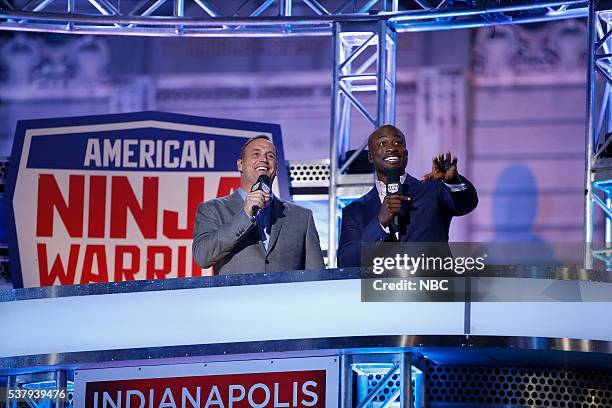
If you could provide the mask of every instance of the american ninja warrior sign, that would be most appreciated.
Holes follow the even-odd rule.
[[[283,359],[220,362],[79,370],[75,371],[73,404],[75,408],[258,408],[338,407],[338,357],[308,357]]]
[[[200,202],[232,193],[240,186],[236,164],[241,147],[248,138],[261,134],[269,135],[277,149],[279,172],[272,191],[280,197],[288,197],[287,173],[281,171],[284,163],[280,125],[208,118],[157,112],[136,113],[22,121],[18,122],[9,169],[6,199],[7,228],[12,275],[15,287],[30,287],[199,276],[212,273],[200,269],[193,260],[191,248],[196,209]]]

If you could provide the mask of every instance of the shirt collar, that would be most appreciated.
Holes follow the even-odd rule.
[[[385,196],[386,196],[386,184],[380,180],[376,179],[375,184],[381,202],[383,201]],[[402,184],[403,185],[406,179],[407,175],[407,173],[403,173],[400,177],[400,184]]]

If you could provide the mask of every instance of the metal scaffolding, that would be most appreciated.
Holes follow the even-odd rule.
[[[333,64],[331,130],[330,159],[329,208],[328,265],[333,267],[336,253],[337,222],[331,222],[338,219],[337,188],[342,185],[342,176],[367,145],[367,139],[363,140],[360,147],[350,157],[346,157],[351,145],[351,114],[354,109],[361,114],[373,128],[386,123],[395,123],[395,84],[396,62],[396,34],[385,20],[371,22],[359,23],[334,22],[333,35]],[[375,112],[359,99],[364,93],[375,94]]]
[[[490,25],[528,23],[586,16],[588,9],[586,0],[547,1],[524,1],[498,0],[492,3],[479,0],[458,1],[446,0],[412,0],[400,2],[396,0],[339,1],[301,0],[256,0],[243,2],[238,8],[234,2],[203,0],[123,0],[0,0],[0,30],[9,30],[85,34],[138,35],[155,36],[292,36],[331,35],[333,43],[333,76],[332,87],[328,257],[330,267],[335,264],[338,218],[338,188],[343,185],[343,174],[365,146],[365,139],[358,151],[349,158],[345,157],[351,141],[351,113],[356,110],[374,127],[395,121],[395,61],[397,33],[478,27]],[[605,133],[611,120],[607,120],[604,128],[604,117],[610,112],[606,105],[609,98],[609,43],[607,12],[601,9],[607,2],[597,1],[590,10],[597,15],[592,52],[603,50],[603,54],[593,57],[590,66],[592,92],[589,117],[597,116],[599,122],[590,124],[590,135],[587,139],[587,196],[585,208],[585,242],[592,242],[593,218],[593,202],[606,211],[606,243],[612,236],[612,198],[599,172],[596,180],[589,177],[606,162],[599,157],[607,149],[597,139]],[[595,77],[598,73],[605,79],[604,102],[599,114],[595,113]],[[364,94],[374,95],[375,106],[369,106],[361,99]],[[604,192],[604,200],[595,194],[593,189]]]
[[[339,408],[364,408],[376,405],[382,408],[393,406],[404,408],[423,408],[425,404],[424,372],[411,362],[412,353],[402,352],[397,354],[376,354],[359,356],[340,354],[340,381]],[[375,381],[370,382],[368,378],[376,377]],[[390,389],[388,384],[395,384]],[[353,389],[356,383],[357,390]]]
[[[217,0],[24,0],[0,0],[0,30],[90,34],[157,36],[289,36],[332,35],[335,22],[345,23],[386,21],[391,29],[397,32],[428,31],[458,28],[472,28],[491,25],[529,23],[586,16],[588,0],[525,1],[501,0],[490,1],[480,0],[402,0],[400,9],[398,0],[260,0],[244,1],[236,8],[237,2]]]
[[[343,174],[359,152],[346,159],[351,137],[351,111],[357,111],[374,127],[395,121],[395,61],[397,33],[468,28],[497,25],[530,23],[587,16],[589,0],[514,1],[510,0],[408,0],[400,2],[396,0],[345,0],[341,1],[303,0],[260,0],[244,1],[236,8],[237,3],[217,0],[0,0],[0,30],[87,34],[196,37],[257,37],[331,35],[333,43],[333,66],[330,164],[328,265],[335,265],[338,218],[338,188],[343,186]],[[596,49],[604,49],[605,54],[592,60],[590,72],[592,78],[597,71],[607,79],[612,77],[607,68],[609,59],[606,11],[598,12],[598,36],[604,40]],[[592,193],[592,184],[587,180],[585,243],[592,240],[593,201],[611,215],[612,195],[603,200]],[[589,152],[598,147],[594,130],[587,139]],[[587,161],[587,179],[597,165],[588,153]],[[375,106],[368,107],[361,97],[375,94]],[[606,238],[612,237],[612,222],[608,218]],[[609,95],[609,84],[606,80],[605,102]],[[606,2],[598,1],[598,8]],[[365,147],[364,140],[359,151]]]
[[[0,0],[0,30],[88,34],[112,34],[116,35],[224,37],[239,36],[294,36],[331,35],[333,43],[333,79],[332,83],[329,209],[329,266],[335,265],[338,218],[338,187],[343,186],[343,174],[365,147],[367,140],[350,157],[346,157],[351,143],[351,114],[358,111],[373,128],[382,124],[395,122],[396,33],[480,27],[492,25],[528,23],[589,16],[590,33],[588,125],[585,182],[585,243],[593,242],[594,203],[606,214],[606,249],[612,241],[612,158],[605,157],[612,140],[611,90],[612,80],[612,29],[612,3],[607,1],[594,1],[589,5],[587,0],[548,1],[470,0],[459,2],[451,0],[417,0],[403,1],[400,6],[397,0],[338,1],[304,0],[265,0],[245,2],[237,9],[230,9],[233,2],[205,0],[142,0],[138,1],[100,0]],[[376,368],[384,379],[397,374],[401,383],[398,390],[384,397],[383,408],[398,402],[401,408],[424,406],[424,388],[423,373],[414,366],[410,354],[402,353],[390,363],[359,363],[348,355],[341,355],[340,407],[365,407],[380,393],[386,381],[381,381],[366,394],[352,400],[354,377]],[[612,248],[590,253],[597,258],[612,254]],[[64,375],[55,381],[57,387],[67,387]],[[604,199],[600,198],[595,191],[603,191]],[[601,93],[598,88],[602,83],[604,88]]]
[[[586,140],[585,175],[585,221],[584,240],[586,248],[585,255],[585,268],[592,269],[596,259],[604,262],[608,270],[612,269],[612,131],[612,107],[610,103],[612,86],[612,32],[610,24],[612,23],[612,2],[608,1],[599,0],[590,2],[588,28],[589,26],[588,73],[587,113],[588,121]],[[599,240],[594,235],[594,229],[596,213],[595,208],[601,209],[605,220],[604,229],[603,245],[599,245]]]

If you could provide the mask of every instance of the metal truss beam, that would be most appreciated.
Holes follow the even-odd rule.
[[[69,393],[73,391],[73,386],[74,372],[61,369],[55,371],[45,372],[28,373],[16,375],[9,375],[7,378],[4,398],[5,398],[7,408],[17,408],[24,405],[19,401],[23,400],[29,408],[38,408],[52,406],[56,408],[66,408],[70,405],[69,400]],[[49,391],[54,390],[54,397],[41,397],[40,390]],[[9,390],[20,392],[20,397],[16,398],[10,394]],[[68,380],[69,376],[71,378],[70,385]]]
[[[367,141],[362,142],[361,146],[350,157],[346,157],[351,145],[351,114],[356,111],[364,117],[372,129],[386,123],[394,124],[395,120],[396,33],[385,20],[362,23],[334,23],[333,44],[332,108],[331,117],[330,170],[329,205],[328,264],[332,268],[335,264],[337,243],[339,206],[337,192],[342,174],[365,147]]]
[[[385,408],[392,406],[403,408],[425,408],[425,372],[414,365],[410,353],[402,352],[391,356],[372,355],[365,358],[369,361],[355,362],[350,355],[341,355],[340,362],[340,395],[339,408],[364,408],[374,406]],[[371,386],[363,386],[370,381],[363,381],[365,378],[377,377],[376,383],[372,382]],[[399,379],[399,385],[389,393],[390,383],[396,384]],[[357,390],[353,390],[353,384],[362,384]]]
[[[612,91],[612,32],[610,24],[612,20],[612,2],[595,0],[589,4],[588,27],[588,72],[587,113],[588,123],[585,141],[585,191],[584,216],[585,268],[593,269],[595,259],[604,261],[607,269],[612,269],[612,257],[609,250],[612,246],[612,158],[609,153],[612,142]],[[594,236],[595,219],[599,213],[594,208],[599,208],[603,213],[605,221],[603,239]],[[599,241],[603,241],[604,250],[598,250]]]
[[[147,1],[134,8],[133,3],[116,0],[37,0],[22,2],[18,0],[0,0],[0,30],[11,30],[90,34],[102,34],[160,36],[285,36],[333,35],[333,22],[371,22],[385,21],[395,32],[427,31],[478,27],[494,25],[529,23],[587,16],[588,12],[588,0],[543,1],[529,0],[518,1],[498,0],[495,6],[485,7],[476,6],[456,7],[453,2],[416,0],[402,2],[403,11],[399,8],[397,0],[347,1],[330,13],[330,1],[314,0],[260,0],[254,2],[254,9],[245,13],[242,6],[237,11],[229,8],[232,2],[217,0],[167,0]]]
[[[349,0],[342,2],[339,8],[332,8],[328,0],[262,0],[245,2],[236,10],[231,9],[232,2],[217,0],[142,0],[136,4],[114,0],[0,0],[0,30],[112,35],[222,37],[253,36],[257,37],[331,35],[334,43],[334,63],[330,171],[330,191],[329,266],[335,265],[337,226],[337,198],[335,192],[342,174],[357,156],[343,158],[350,145],[351,112],[359,112],[372,127],[395,122],[395,37],[398,32],[428,31],[538,22],[588,16],[591,3],[591,46],[589,70],[591,90],[596,86],[593,79],[599,73],[605,80],[606,85],[604,110],[597,116],[595,103],[589,103],[589,118],[600,117],[598,126],[593,119],[589,125],[586,181],[585,242],[592,242],[593,206],[591,179],[594,158],[606,150],[601,144],[596,155],[592,149],[597,147],[595,132],[603,131],[604,113],[609,111],[612,81],[612,71],[609,41],[612,36],[608,27],[609,12],[595,10],[601,0],[522,0],[497,0],[494,6],[482,6],[475,0],[467,0],[468,6],[457,7],[454,2],[443,0],[408,0],[403,2],[401,11],[397,0]],[[360,95],[366,92],[375,92],[376,107],[368,107]],[[605,131],[612,130],[612,119],[608,119]],[[608,237],[612,237],[612,219],[609,224]],[[594,100],[595,92],[590,92],[589,101]],[[340,158],[347,159],[340,168]],[[366,147],[364,141],[358,151]],[[252,8],[246,11],[246,3]]]

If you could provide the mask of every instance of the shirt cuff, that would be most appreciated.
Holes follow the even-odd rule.
[[[242,213],[246,216],[248,220],[250,220],[251,223],[255,223],[256,219],[256,216],[252,216],[246,213],[246,211],[242,210]]]
[[[390,233],[390,231],[389,227],[385,227],[379,224],[380,226],[383,230],[384,231],[388,234]]]
[[[452,192],[458,192],[466,190],[467,187],[465,183],[453,184],[444,183],[448,189]]]

